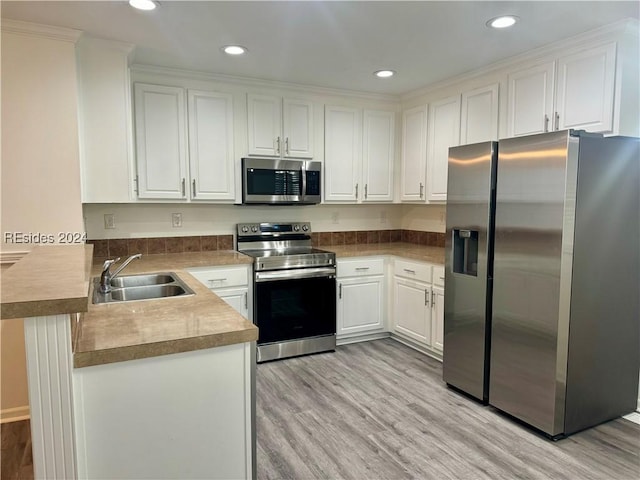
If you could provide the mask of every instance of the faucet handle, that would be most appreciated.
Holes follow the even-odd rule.
[[[103,267],[103,272],[108,270],[111,266],[112,265],[120,260],[120,257],[119,257],[115,259],[109,259],[104,262]]]

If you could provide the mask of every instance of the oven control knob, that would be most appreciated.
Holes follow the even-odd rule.
[[[251,227],[251,231],[255,233],[258,231],[258,227],[254,225],[254,226]]]
[[[300,226],[298,225],[294,225],[293,227],[294,231],[298,232],[299,230],[300,232]]]
[[[309,226],[307,225],[303,225],[302,228],[302,230],[306,232],[307,231],[309,230]]]
[[[247,233],[249,231],[249,227],[245,225],[246,226],[243,226],[241,230],[242,230],[243,233]]]

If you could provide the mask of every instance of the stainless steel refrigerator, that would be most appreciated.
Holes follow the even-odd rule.
[[[550,436],[567,435],[636,410],[640,351],[640,148],[639,139],[601,136],[569,131],[550,133],[450,148],[448,179],[445,298],[444,379],[448,384],[519,419]]]

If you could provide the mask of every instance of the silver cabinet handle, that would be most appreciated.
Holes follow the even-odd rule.
[[[196,181],[194,178],[192,181],[192,195],[195,199],[196,195]]]
[[[431,303],[433,309],[435,306],[435,293],[433,290],[431,293]]]
[[[425,306],[429,306],[429,295],[428,290],[425,289]]]
[[[339,284],[339,299],[343,298],[342,297],[342,284]]]
[[[367,199],[368,195],[368,184],[365,184],[364,194],[364,198]]]
[[[420,197],[422,200],[423,196],[423,191],[424,187],[423,183],[421,183],[419,184],[420,188]]]
[[[244,295],[244,306],[248,311],[248,292],[245,292]]]
[[[360,185],[356,184],[355,187],[355,197],[357,201],[358,198],[358,186]]]
[[[557,112],[555,112],[555,129],[556,131],[559,130],[559,113]]]
[[[184,178],[183,177],[181,185],[182,193],[182,197],[185,197],[186,195],[186,179]]]
[[[280,136],[278,136],[276,140],[276,153],[279,154],[280,154]]]
[[[289,155],[289,139],[287,136],[285,139],[285,154],[288,155]]]
[[[208,282],[212,284],[212,283],[217,282],[222,282],[227,280],[227,278],[216,278],[214,279],[208,279]]]
[[[444,276],[440,276],[439,279],[444,281],[445,279],[445,277]]]
[[[140,176],[136,175],[134,180],[135,186],[135,191],[136,195],[139,195],[139,177]]]
[[[410,269],[404,268],[403,270],[408,273],[414,274],[416,273],[415,271]]]
[[[549,126],[549,117],[546,113],[544,116],[544,133],[546,133],[550,130],[548,128]]]
[[[364,271],[369,270],[370,267],[356,267],[355,270],[358,271]]]

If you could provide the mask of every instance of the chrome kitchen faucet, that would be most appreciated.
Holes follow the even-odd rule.
[[[131,256],[120,265],[118,269],[113,273],[110,272],[110,268],[112,265],[120,260],[120,257],[113,259],[109,259],[104,262],[102,271],[100,279],[100,286],[99,288],[101,293],[109,293],[111,290],[111,280],[115,278],[131,261],[141,258],[142,254],[139,253]]]

